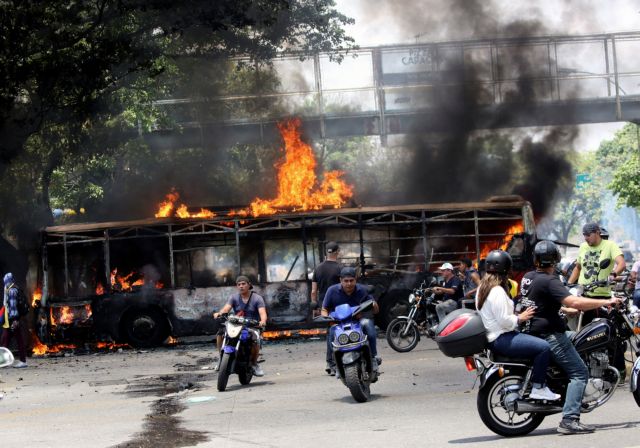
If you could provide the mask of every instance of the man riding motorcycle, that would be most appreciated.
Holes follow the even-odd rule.
[[[583,311],[591,310],[604,306],[613,306],[620,303],[619,298],[595,299],[572,296],[554,274],[555,265],[560,262],[560,253],[556,245],[550,241],[541,241],[534,247],[534,262],[536,270],[525,274],[521,282],[522,303],[524,307],[536,306],[536,312],[533,318],[526,322],[522,331],[543,338],[549,343],[554,360],[566,373],[570,379],[562,412],[563,417],[557,429],[561,434],[576,434],[593,432],[594,428],[580,422],[581,405],[588,377],[588,370],[566,333],[568,328],[559,313],[561,306],[573,308]]]

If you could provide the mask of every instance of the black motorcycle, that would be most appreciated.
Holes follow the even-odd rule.
[[[387,327],[386,332],[386,338],[388,343],[391,348],[398,352],[408,352],[414,349],[418,344],[421,333],[431,338],[436,334],[432,330],[439,322],[435,307],[437,303],[432,288],[435,284],[436,280],[432,279],[428,287],[424,280],[419,287],[413,290],[408,299],[411,307],[407,316],[400,316],[392,320]]]
[[[547,372],[547,384],[550,389],[562,395],[562,401],[550,402],[530,399],[532,366],[531,360],[505,357],[486,350],[479,354],[465,358],[468,370],[476,370],[480,379],[480,385],[477,401],[477,408],[483,423],[491,430],[500,435],[509,437],[525,435],[537,428],[547,415],[561,413],[569,379],[563,370],[552,363]],[[603,310],[607,317],[597,318],[573,335],[572,341],[577,351],[589,370],[589,379],[584,394],[581,412],[588,413],[606,403],[616,391],[621,379],[621,373],[610,364],[614,353],[630,341],[637,357],[640,356],[638,332],[638,323],[640,313],[627,296],[623,295],[623,301],[619,309]],[[630,389],[636,402],[640,407],[640,389],[637,384],[640,371],[640,357],[636,358],[630,377]],[[602,285],[602,282],[594,282],[593,286]]]

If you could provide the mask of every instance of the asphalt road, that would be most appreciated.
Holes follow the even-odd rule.
[[[627,388],[621,388],[606,406],[582,417],[584,422],[598,426],[595,434],[563,437],[554,432],[560,416],[550,416],[530,436],[514,439],[500,438],[484,427],[476,412],[476,390],[471,390],[476,376],[466,371],[462,360],[445,358],[430,340],[422,340],[413,352],[402,354],[394,352],[380,339],[380,351],[383,358],[381,379],[372,386],[372,400],[366,403],[356,403],[342,383],[324,373],[324,342],[316,340],[267,343],[264,350],[266,377],[254,379],[249,386],[241,386],[233,375],[226,392],[220,393],[215,388],[216,373],[210,370],[214,355],[209,344],[182,343],[175,347],[144,351],[128,350],[112,353],[29,359],[29,369],[0,369],[0,391],[5,395],[0,401],[1,442],[3,447],[173,447],[188,446],[211,447],[324,447],[333,445],[359,447],[427,446],[512,447],[617,447],[640,446],[640,412]]]

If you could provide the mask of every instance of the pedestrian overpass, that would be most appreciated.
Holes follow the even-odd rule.
[[[156,105],[165,110],[173,124],[140,135],[153,147],[199,147],[274,142],[278,137],[276,122],[291,116],[301,117],[307,135],[314,139],[356,136],[380,136],[383,140],[389,135],[416,132],[440,132],[455,127],[451,117],[472,118],[469,127],[475,129],[507,128],[528,126],[569,125],[622,121],[640,122],[640,31],[627,33],[487,39],[360,48],[337,65],[326,53],[301,61],[293,56],[272,61],[282,85],[277,91],[243,94],[232,94],[206,99],[183,98],[155,101]],[[468,92],[475,98],[470,102],[465,99]],[[460,109],[451,115],[451,108]]]

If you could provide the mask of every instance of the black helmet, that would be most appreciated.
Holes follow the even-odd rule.
[[[542,267],[546,267],[553,266],[560,262],[561,257],[560,252],[556,245],[552,241],[544,240],[537,243],[534,249],[534,262],[536,266]]]
[[[485,271],[489,273],[494,273],[504,275],[506,275],[511,268],[513,263],[510,255],[506,252],[502,250],[492,250],[487,256],[485,260]]]

